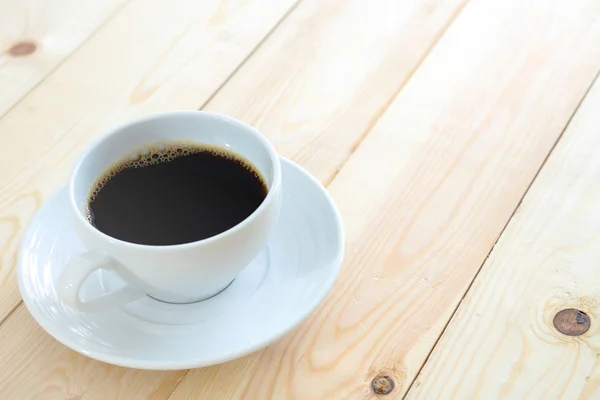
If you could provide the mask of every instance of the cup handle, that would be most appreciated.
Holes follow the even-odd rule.
[[[89,251],[78,255],[71,259],[65,266],[58,279],[56,287],[58,298],[68,305],[82,312],[95,312],[117,307],[140,298],[145,295],[141,290],[131,284],[112,292],[104,294],[96,298],[86,301],[82,301],[79,295],[81,287],[88,277],[95,271],[99,269],[110,270],[117,272],[122,268],[122,264],[107,256]]]

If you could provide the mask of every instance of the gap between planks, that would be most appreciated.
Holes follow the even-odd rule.
[[[201,110],[207,106],[215,97],[221,90],[237,73],[257,51],[272,35],[299,5],[304,0],[297,0],[282,16],[277,22],[238,65],[223,81],[217,88],[206,100],[199,108]]]
[[[23,303],[23,301],[22,299],[13,306],[13,307],[0,322],[0,326],[6,322],[16,311]]]
[[[503,235],[506,229],[520,207],[524,199],[557,146],[574,117],[596,82],[600,75],[600,69],[594,77],[566,123],[549,151],[526,189],[523,193],[519,202],[512,212],[490,249],[488,253],[477,270],[453,311],[434,343],[414,377],[408,386],[405,393],[402,397],[403,400],[409,395],[414,384],[420,376],[423,369],[429,360],[433,352],[444,335],[457,312],[473,285],[490,256],[499,240]]]

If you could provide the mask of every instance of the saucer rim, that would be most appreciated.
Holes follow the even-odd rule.
[[[256,343],[240,351],[235,351],[211,357],[202,357],[186,360],[175,360],[155,361],[108,354],[93,350],[88,350],[69,340],[63,340],[61,333],[63,328],[58,328],[53,324],[44,322],[46,318],[38,308],[33,300],[24,289],[23,264],[21,257],[24,251],[25,241],[21,241],[18,251],[17,266],[18,285],[22,300],[31,315],[40,327],[56,340],[68,348],[81,354],[99,361],[123,367],[148,370],[175,370],[199,368],[224,363],[257,352],[278,340],[297,327],[313,313],[329,294],[340,272],[345,252],[345,233],[341,215],[331,196],[324,186],[311,174],[304,168],[292,161],[280,156],[283,173],[284,164],[291,168],[295,168],[314,185],[319,188],[333,213],[336,226],[338,251],[327,280],[323,282],[321,291],[306,308],[280,330],[274,330],[271,335],[266,335]],[[58,195],[62,190],[66,190],[66,185],[63,185],[47,199],[44,203]],[[285,194],[285,185],[282,172],[282,189]],[[23,236],[25,237],[31,225],[31,221]]]

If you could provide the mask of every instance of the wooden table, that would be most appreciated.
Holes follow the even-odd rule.
[[[324,400],[347,399],[600,399],[600,81],[595,82],[600,66],[600,2],[596,0],[65,0],[0,0],[0,399],[247,399]],[[119,122],[155,111],[200,108],[230,114],[263,130],[281,153],[307,168],[325,184],[341,210],[347,235],[347,250],[340,277],[327,301],[299,328],[265,350],[228,364],[188,371],[145,371],[119,368],[91,360],[62,346],[37,326],[20,300],[15,277],[17,248],[24,229],[40,204],[63,184],[78,153],[99,133]],[[556,313],[571,308],[581,311],[565,315],[575,336],[562,334],[553,326]],[[396,385],[387,397],[375,395],[371,382],[385,375]]]

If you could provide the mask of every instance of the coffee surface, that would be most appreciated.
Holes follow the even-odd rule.
[[[101,177],[90,195],[87,212],[88,219],[97,229],[110,236],[128,242],[147,245],[173,245],[193,242],[211,237],[230,229],[244,220],[258,208],[267,195],[267,186],[260,173],[250,162],[228,150],[218,147],[190,144],[175,143],[141,151],[130,159],[118,163]]]

